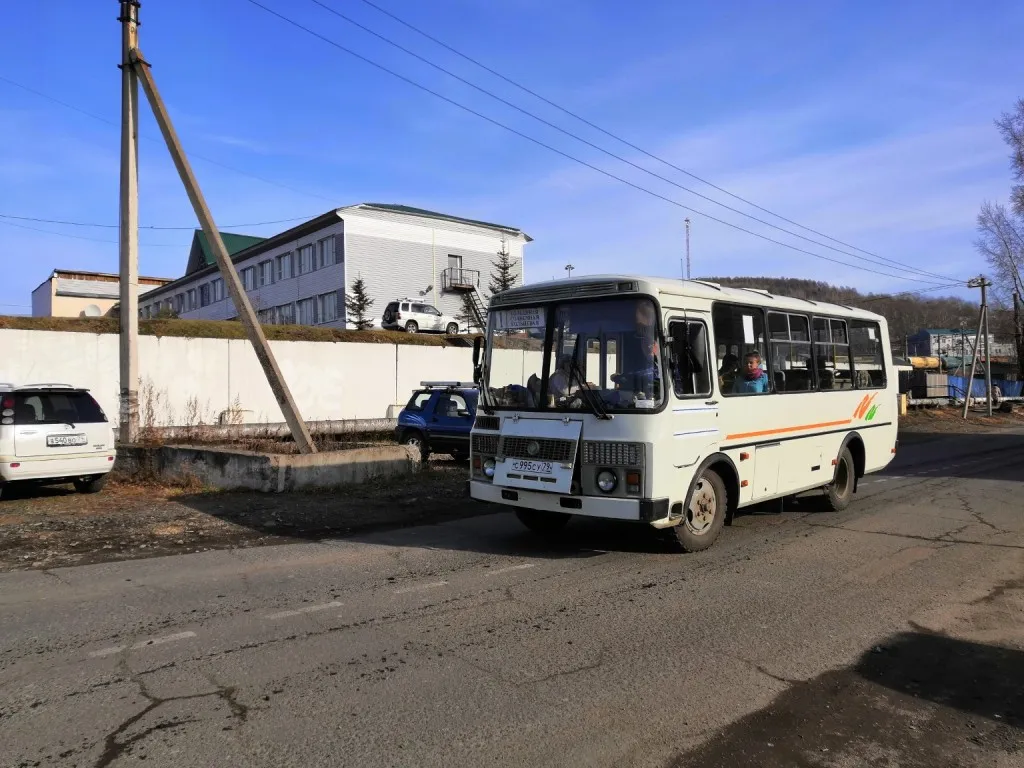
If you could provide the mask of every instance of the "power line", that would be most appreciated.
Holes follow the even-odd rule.
[[[808,237],[728,205],[657,173],[582,137],[482,87],[394,41],[333,8],[320,0],[310,0],[312,3],[393,47],[495,100],[585,145],[650,176],[720,207],[786,234],[846,256],[889,268],[894,268],[914,274],[946,280],[955,279],[950,277],[900,263],[885,257],[867,258]]]
[[[937,286],[911,291],[869,297],[862,300],[862,302],[870,302],[903,297],[919,295],[924,293],[960,287],[961,288],[966,285],[963,283],[952,283],[950,284]]]
[[[88,237],[66,233],[52,231],[13,222],[0,220],[0,224],[7,226],[19,228],[56,236],[87,241],[103,243],[118,244],[118,240],[112,240]],[[150,244],[142,243],[143,247],[151,248],[155,247],[182,248],[183,246],[179,244]]]
[[[85,222],[30,217],[8,214],[0,214],[0,219],[12,219],[20,221],[29,221],[33,222],[82,227],[118,229],[118,224],[89,223]],[[266,221],[235,224],[218,225],[220,229],[242,228],[309,220],[314,217],[311,216]],[[138,229],[159,230],[189,231],[201,229],[197,226],[159,226],[155,225],[149,226],[140,225]]]
[[[334,201],[330,198],[260,176],[256,174],[238,169],[208,157],[189,151],[189,158],[197,159],[247,177],[255,179],[264,183],[310,197],[328,201],[334,205]],[[119,123],[78,107],[42,92],[0,75],[1,81],[98,121],[120,129]],[[139,134],[141,138],[158,143],[163,144],[163,140]]]
[[[781,215],[711,182],[669,161],[602,127],[464,53],[369,0],[360,0],[365,4],[461,58],[595,130],[658,162],[754,208],[792,225],[838,244],[888,263],[920,274],[947,279],[953,278],[926,271],[863,249]],[[570,133],[542,119],[418,55],[335,10],[319,0],[310,1],[369,33],[470,86],[564,133]],[[749,215],[690,189],[683,187],[585,140],[575,135],[574,137],[581,141],[654,176],[711,202],[797,237],[850,256],[855,255],[808,238]]]
[[[836,259],[795,246],[716,217],[635,183],[522,132],[450,98],[330,39],[255,0],[246,0],[250,3],[285,22],[364,62],[464,111],[563,157],[646,194],[736,230],[803,254],[852,268],[896,279],[934,284],[935,281],[883,272]],[[942,275],[943,280],[952,279]]]

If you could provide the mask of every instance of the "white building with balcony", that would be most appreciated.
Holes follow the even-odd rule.
[[[373,303],[370,316],[379,320],[388,302],[402,297],[418,297],[448,315],[460,314],[465,292],[486,291],[493,263],[502,247],[510,254],[518,284],[523,282],[524,245],[532,239],[518,228],[457,217],[406,206],[366,203],[333,210],[265,240],[223,232],[223,238],[255,310],[264,324],[308,324],[340,328],[353,327],[346,319],[345,298],[357,278],[362,277]],[[142,318],[153,317],[166,307],[186,319],[228,320],[237,316],[202,232],[196,231],[185,277],[148,292],[139,301]]]

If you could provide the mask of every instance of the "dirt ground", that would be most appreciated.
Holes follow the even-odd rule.
[[[371,483],[342,491],[281,494],[209,491],[199,488],[178,488],[113,480],[101,494],[79,496],[69,487],[6,489],[0,505],[0,571],[57,567],[237,547],[248,547],[343,536],[362,531],[431,523],[486,513],[494,509],[465,497],[467,466],[443,457],[433,457],[422,473],[398,480]],[[991,417],[972,413],[966,423],[955,408],[916,410],[901,420],[901,442],[918,442],[957,432],[981,432],[1024,427],[1024,409]]]
[[[904,433],[913,434],[936,433],[976,433],[1002,429],[1024,428],[1024,405],[1017,405],[1011,413],[995,413],[990,418],[986,413],[974,410],[970,411],[965,421],[961,408],[929,408],[911,409],[906,417],[900,417],[900,426],[901,438]]]
[[[361,531],[444,521],[483,513],[489,509],[465,496],[467,465],[443,457],[432,459],[421,473],[403,478],[375,482],[339,491],[281,494],[211,491],[112,480],[100,494],[79,495],[69,486],[12,488],[0,503],[0,571],[67,566],[207,550],[265,545],[342,536]]]

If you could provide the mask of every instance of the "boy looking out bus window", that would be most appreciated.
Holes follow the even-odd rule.
[[[768,389],[769,378],[762,365],[762,359],[760,353],[755,350],[746,354],[744,364],[733,384],[733,392],[738,394],[747,393],[766,393]]]

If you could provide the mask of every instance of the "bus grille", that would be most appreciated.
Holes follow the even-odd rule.
[[[500,427],[500,420],[498,416],[481,415],[477,414],[475,421],[475,428],[480,429],[499,431]]]
[[[506,436],[502,438],[499,454],[504,457],[560,462],[567,462],[572,461],[576,446],[576,442],[571,440]],[[536,443],[537,448],[532,455],[529,449],[531,443]]]
[[[498,435],[473,434],[472,439],[472,452],[477,455],[488,455],[493,456],[497,454],[498,450]]]

